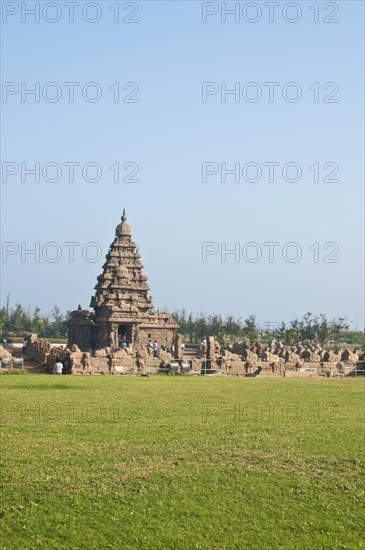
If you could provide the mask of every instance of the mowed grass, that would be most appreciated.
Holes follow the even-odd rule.
[[[285,379],[182,377],[158,376],[147,378],[25,375],[1,377],[2,421],[1,457],[2,498],[1,507],[1,544],[4,549],[50,548],[55,549],[102,549],[107,548],[134,549],[313,549],[364,549],[364,379]]]

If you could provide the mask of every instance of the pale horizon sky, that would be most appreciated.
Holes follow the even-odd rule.
[[[119,23],[114,22],[116,2],[96,2],[99,12],[88,10],[85,17],[101,17],[95,24],[83,19],[82,10],[89,2],[80,1],[71,24],[65,1],[56,2],[59,11],[41,12],[46,2],[40,2],[39,22],[22,12],[22,3],[30,7],[35,2],[2,2],[2,132],[1,231],[2,235],[1,292],[2,304],[10,292],[12,307],[17,302],[48,313],[56,303],[64,311],[88,306],[124,207],[134,232],[156,307],[243,317],[254,313],[260,323],[288,321],[309,311],[333,317],[344,316],[359,330],[364,327],[364,140],[363,77],[364,3],[359,1],[335,2],[324,12],[324,3],[318,2],[318,14],[311,8],[316,2],[296,1],[298,22],[285,21],[295,17],[294,7],[285,12],[287,2],[280,2],[271,24],[265,2],[255,2],[259,21],[251,24],[243,18],[255,18],[255,11],[243,12],[246,2],[240,2],[239,23],[230,15],[222,23],[221,2],[155,1],[119,2]],[[56,243],[63,256],[54,264],[41,254],[37,263],[29,253],[22,261],[21,250],[37,247],[52,254],[50,243]],[[80,249],[93,242],[102,253],[97,262],[86,261]],[[299,181],[284,181],[282,169],[291,162],[302,172]],[[221,165],[240,167],[239,182],[232,173],[222,182]],[[83,177],[82,168],[92,162],[103,171],[98,181],[91,182],[96,172],[91,166]],[[239,250],[239,259],[232,254],[222,263],[222,247]],[[69,262],[67,243],[77,243],[74,262]],[[120,166],[121,181],[129,173],[131,182],[114,181],[116,162]],[[39,86],[39,103],[23,91]],[[34,167],[39,162],[39,182],[24,169]],[[203,163],[209,163],[208,170],[219,172],[202,180]],[[217,253],[202,258],[204,243],[217,243],[207,249]],[[94,91],[102,91],[99,102],[86,101],[81,92],[92,100]],[[74,181],[69,180],[68,163],[76,163]],[[269,181],[269,163],[276,163],[274,181]],[[274,261],[270,261],[268,244],[276,243]],[[255,250],[263,254],[256,263],[248,261]],[[239,92],[220,99],[223,88]],[[201,100],[206,82],[213,93]],[[274,101],[269,101],[269,83],[274,83]],[[74,82],[74,102],[69,101],[70,82]],[[296,103],[290,101],[298,89],[302,94]],[[262,96],[257,102],[250,101],[258,89]],[[290,261],[297,250],[302,254],[296,263]],[[287,180],[294,179],[293,168],[288,167]],[[218,10],[202,22],[203,13]],[[261,170],[261,179],[254,181],[255,170]],[[114,102],[117,87],[120,101]],[[57,176],[54,166],[62,168]]]

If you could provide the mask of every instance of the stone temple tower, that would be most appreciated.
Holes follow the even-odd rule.
[[[142,273],[143,267],[137,245],[133,240],[131,226],[127,224],[127,217],[124,209],[121,221],[116,228],[116,234],[107,254],[102,273],[98,279],[90,305],[95,310],[94,314],[87,310],[80,309],[73,312],[69,325],[69,345],[75,343],[83,350],[106,348],[117,349],[124,340],[136,346],[147,343],[148,339],[155,340],[161,345],[171,345],[178,327],[171,315],[166,313],[153,312],[153,299],[149,294],[148,277]]]

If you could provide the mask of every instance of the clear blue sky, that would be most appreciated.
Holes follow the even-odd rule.
[[[41,14],[39,24],[21,11],[23,2],[1,2],[6,12],[20,10],[2,23],[2,80],[31,88],[39,81],[41,92],[49,81],[58,83],[63,95],[55,104],[41,98],[38,104],[29,96],[22,103],[20,90],[2,103],[2,162],[19,164],[19,173],[2,180],[2,241],[19,245],[19,253],[2,258],[2,301],[9,292],[12,306],[17,302],[49,312],[56,302],[63,310],[87,307],[124,206],[138,244],[156,306],[243,316],[255,314],[260,322],[287,320],[308,312],[347,316],[353,327],[364,327],[363,214],[363,1],[336,2],[324,12],[324,2],[318,2],[319,23],[314,23],[313,2],[297,2],[302,12],[297,23],[288,23],[283,16],[286,2],[281,2],[272,24],[263,2],[256,2],[263,10],[258,23],[245,22],[241,11],[239,24],[229,14],[224,24],[219,11],[202,24],[202,1],[120,2],[120,16],[138,19],[139,23],[113,23],[112,1],[97,2],[102,17],[94,25],[82,19],[81,9],[87,2],[80,1],[73,24],[68,22],[69,12],[63,1],[58,2],[60,20],[52,24],[44,20],[57,17],[54,7]],[[202,181],[202,162],[236,164],[278,162],[281,166],[294,161],[303,169],[299,182],[284,181],[280,174],[270,183],[264,170],[260,182],[236,181],[230,175],[224,184],[219,174]],[[202,262],[202,242],[226,243],[228,249],[254,242],[261,246],[263,256],[256,264],[229,256],[224,264],[218,252]],[[30,174],[21,182],[21,162],[31,167],[37,161],[41,167],[52,161],[64,167],[59,182],[35,181]],[[226,103],[220,101],[221,82],[231,89],[238,82],[241,91],[248,82],[261,84],[262,100],[254,103],[228,95]],[[62,257],[56,264],[29,256],[21,262],[21,242],[29,249],[55,241],[61,247]],[[85,182],[78,167],[71,183],[64,162],[98,163],[104,171],[99,182]],[[135,81],[139,86],[138,103],[114,103],[110,85]],[[132,162],[139,164],[138,183],[114,182],[110,165]],[[88,82],[97,82],[104,95],[96,104],[83,100],[80,90]],[[96,242],[104,254],[97,263],[86,262],[79,250],[89,242]],[[282,99],[283,85],[294,81],[302,88],[302,98],[294,104]],[[297,242],[303,253],[297,264],[284,261],[282,251],[285,243]],[[339,165],[338,182],[323,182],[325,163]],[[216,82],[220,91],[202,103],[202,82]],[[338,245],[337,263],[324,263],[322,259],[334,249],[322,247],[331,241]],[[329,81],[338,84],[337,103],[322,102],[334,88],[322,89]],[[274,103],[270,103],[264,82],[278,82]],[[65,242],[79,242],[74,262],[70,264]],[[65,82],[77,82],[74,104],[68,101]],[[279,242],[271,263],[264,242]],[[317,162],[321,166],[320,181],[315,183],[311,167]],[[314,91],[308,88],[318,81],[321,101],[314,102]],[[320,262],[314,262],[314,251],[308,248],[318,242]],[[96,13],[91,7],[85,16],[93,18]],[[284,14],[294,19],[294,7]],[[339,23],[323,23],[325,16]],[[139,13],[130,15],[136,3]],[[56,89],[44,91],[50,98]],[[243,14],[252,19],[254,10]],[[212,2],[209,11],[221,4]],[[30,9],[34,2],[24,2]]]

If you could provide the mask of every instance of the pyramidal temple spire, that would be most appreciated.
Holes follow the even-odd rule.
[[[152,298],[149,293],[148,278],[143,272],[143,267],[138,247],[132,238],[132,228],[127,222],[126,212],[124,207],[121,219],[116,228],[114,239],[109,248],[103,268],[102,273],[98,276],[94,294],[89,305],[94,309],[95,313],[92,319],[93,327],[93,337],[90,331],[87,337],[82,335],[82,331],[78,328],[80,324],[80,311],[71,324],[73,331],[70,340],[74,343],[82,343],[82,347],[94,347],[81,342],[94,338],[96,348],[105,348],[118,349],[123,339],[135,345],[140,344],[146,345],[149,339],[156,339],[161,347],[168,342],[170,346],[178,326],[170,313],[155,312]],[[86,327],[85,331],[92,330]]]

